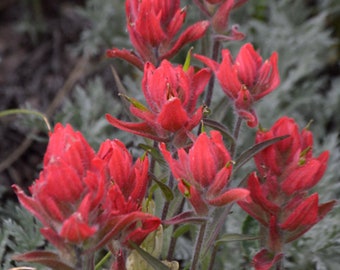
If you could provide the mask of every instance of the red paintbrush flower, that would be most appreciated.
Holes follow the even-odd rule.
[[[207,69],[203,69],[196,73],[191,66],[186,72],[181,66],[174,66],[165,59],[158,68],[149,63],[145,65],[143,81],[142,82],[142,88],[148,107],[146,107],[139,103],[136,106],[136,102],[130,106],[131,113],[143,121],[136,123],[125,122],[117,119],[109,115],[106,116],[108,121],[114,126],[122,130],[159,141],[167,142],[171,141],[175,144],[180,145],[186,141],[189,132],[201,121],[203,114],[203,106],[196,108],[196,104],[199,96],[203,91],[210,78],[210,74]]]
[[[114,239],[120,241],[124,246],[131,240],[140,243],[148,233],[156,229],[160,223],[159,219],[148,214],[141,212],[141,204],[145,194],[148,178],[148,159],[133,161],[131,156],[123,144],[117,140],[103,142],[97,155],[79,132],[74,131],[70,125],[63,126],[58,123],[50,137],[44,160],[44,168],[39,177],[30,188],[31,196],[26,196],[20,187],[13,185],[15,191],[21,204],[36,217],[40,220],[43,226],[41,232],[60,252],[61,257],[65,256],[68,265],[72,266],[90,254],[85,252],[93,252]],[[21,258],[25,259],[28,254],[23,254]],[[16,257],[20,259],[20,255]]]
[[[333,208],[335,200],[323,204],[319,204],[318,193],[308,196],[307,191],[316,185],[323,175],[325,171],[329,154],[328,151],[323,152],[319,157],[315,158],[312,153],[313,145],[313,136],[311,132],[305,129],[300,132],[298,126],[293,119],[287,117],[283,117],[275,123],[271,129],[267,131],[259,130],[256,135],[256,143],[260,143],[273,138],[285,135],[290,135],[289,137],[267,147],[255,156],[255,161],[259,174],[254,173],[249,176],[248,181],[248,187],[250,194],[245,200],[237,202],[244,211],[257,220],[264,226],[264,232],[266,247],[254,256],[253,262],[256,269],[268,269],[281,259],[282,255],[283,245],[296,239],[306,232],[317,223]]]
[[[278,58],[276,51],[270,58],[264,62],[259,54],[254,49],[250,42],[241,47],[239,54],[234,61],[228,49],[222,50],[222,62],[219,64],[209,58],[202,55],[195,55],[195,57],[211,68],[214,72],[223,90],[229,98],[233,101],[238,114],[245,119],[250,127],[255,127],[258,122],[256,114],[252,107],[254,103],[273,91],[279,84],[280,81],[277,64]]]
[[[169,151],[167,151],[164,143],[160,145],[160,148],[166,161],[167,161],[174,176],[177,180],[179,189],[189,200],[198,214],[203,215],[208,212],[208,205],[221,206],[244,198],[250,193],[246,189],[240,188],[228,189],[228,183],[232,168],[232,162],[228,151],[224,145],[222,135],[216,131],[211,131],[211,137],[209,138],[206,133],[201,133],[193,144],[188,153],[182,148],[177,151],[178,155],[178,159],[174,159]]]
[[[115,48],[106,52],[109,57],[119,57],[124,59],[137,66],[138,68],[143,69],[143,63],[150,62],[157,66],[163,59],[168,59],[175,55],[185,44],[192,42],[202,37],[205,33],[209,25],[209,21],[200,21],[189,27],[178,36],[177,34],[183,25],[186,15],[186,9],[180,9],[180,0],[127,0],[126,5],[127,27],[132,44],[137,54],[124,49],[120,50]]]

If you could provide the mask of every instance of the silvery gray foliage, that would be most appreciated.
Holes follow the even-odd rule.
[[[15,206],[13,203],[9,202],[6,206],[1,209],[0,236],[0,269],[9,269],[15,266],[29,266],[34,267],[38,270],[43,269],[43,267],[35,264],[18,262],[14,262],[10,259],[12,255],[26,252],[30,250],[35,250],[40,248],[51,249],[51,248],[40,233],[41,224],[27,211],[20,206]]]

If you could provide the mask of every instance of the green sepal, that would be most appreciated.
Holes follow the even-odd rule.
[[[192,46],[187,53],[185,61],[183,67],[183,71],[186,71],[184,72],[188,71],[188,70],[190,66],[191,60],[191,56],[193,48]]]
[[[130,103],[135,107],[143,111],[149,111],[147,107],[145,106],[140,102],[137,99],[133,98],[132,98],[124,94],[120,93],[119,92],[119,96],[122,96],[123,97]]]

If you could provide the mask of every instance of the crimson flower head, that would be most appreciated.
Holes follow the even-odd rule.
[[[21,204],[40,220],[44,227],[41,232],[50,241],[57,246],[64,241],[78,244],[94,236],[99,227],[98,218],[101,214],[101,205],[105,205],[106,200],[106,196],[105,192],[108,186],[108,182],[104,173],[105,163],[96,157],[93,150],[86,141],[80,132],[75,132],[69,124],[64,128],[61,124],[57,124],[51,136],[43,162],[44,168],[39,177],[29,189],[33,197],[28,197],[24,193],[18,186],[14,185],[14,189],[17,194]]]
[[[285,135],[290,135],[289,137],[266,148],[255,156],[254,160],[261,175],[267,178],[275,177],[278,181],[284,193],[288,195],[301,191],[308,190],[317,184],[322,177],[326,169],[329,156],[328,150],[323,152],[317,157],[313,157],[313,136],[312,132],[306,129],[299,130],[299,127],[292,118],[282,117],[273,125],[271,129],[267,131],[259,130],[256,135],[256,143],[260,143],[266,140]]]
[[[200,21],[189,27],[179,35],[177,34],[183,25],[186,15],[186,9],[180,8],[180,0],[127,0],[126,5],[127,27],[131,41],[138,55],[126,50],[121,50],[114,48],[106,52],[109,57],[119,57],[124,59],[135,65],[143,70],[143,64],[148,61],[152,63],[157,66],[161,60],[170,58],[176,54],[185,44],[199,39],[204,35],[209,25],[209,21]]]
[[[106,116],[108,121],[114,126],[122,130],[159,141],[168,142],[172,140],[176,145],[185,142],[188,133],[201,121],[203,114],[203,107],[196,108],[196,104],[199,96],[203,91],[210,77],[210,73],[207,69],[203,69],[196,73],[191,66],[186,72],[181,65],[175,67],[169,62],[164,59],[158,68],[149,62],[145,64],[144,75],[142,82],[142,88],[148,107],[146,107],[141,104],[136,105],[135,103],[130,106],[130,110],[132,114],[143,121],[136,123],[125,122],[117,119],[109,115]]]
[[[70,125],[63,126],[58,123],[51,135],[44,159],[44,168],[39,177],[29,189],[31,196],[27,196],[20,187],[13,185],[15,191],[21,204],[36,217],[40,220],[43,226],[40,233],[61,252],[60,256],[68,259],[60,260],[70,266],[75,265],[87,254],[79,253],[79,247],[82,252],[93,251],[107,244],[114,239],[120,241],[124,244],[129,240],[140,242],[150,232],[156,229],[160,223],[159,219],[148,214],[140,212],[141,204],[144,197],[147,184],[148,159],[138,160],[133,165],[132,158],[123,144],[116,140],[103,142],[97,155],[80,132],[75,132]]]
[[[147,157],[139,158],[134,162],[131,155],[123,143],[118,140],[107,140],[102,143],[98,152],[97,156],[106,162],[106,173],[109,177],[110,185],[108,191],[108,204],[111,205],[110,210],[110,218],[107,225],[108,229],[114,228],[106,238],[109,238],[111,234],[119,233],[122,244],[127,245],[129,240],[140,244],[149,233],[157,228],[160,223],[159,219],[148,214],[140,212],[142,203],[145,196],[148,180],[148,175],[149,163]],[[137,227],[137,220],[139,223]]]
[[[323,152],[317,157],[313,157],[313,136],[311,132],[306,129],[300,131],[298,126],[293,119],[286,117],[282,117],[275,123],[269,131],[259,130],[256,135],[256,143],[260,143],[280,136],[289,135],[289,137],[273,144],[263,150],[254,157],[258,173],[252,173],[248,179],[248,187],[250,194],[245,200],[237,202],[241,208],[246,211],[249,215],[256,219],[267,229],[266,242],[266,247],[259,252],[254,258],[254,264],[256,269],[270,269],[275,263],[281,259],[283,250],[283,245],[296,239],[302,235],[322,219],[333,208],[335,201],[330,201],[319,205],[319,197],[317,193],[308,196],[308,190],[315,186],[320,180],[325,172],[329,155],[328,151]]]
[[[253,108],[253,104],[274,90],[278,86],[280,81],[277,62],[278,62],[278,56],[276,52],[273,53],[269,59],[263,62],[262,57],[256,52],[251,44],[247,42],[241,49],[235,60],[233,60],[230,51],[226,49],[222,50],[222,62],[219,64],[209,58],[202,55],[194,55],[197,58],[208,66],[214,71],[223,91],[232,100],[239,115],[243,118],[247,120],[248,126],[253,127],[257,126],[258,120],[255,112]]]
[[[148,180],[148,160],[146,157],[142,159],[138,158],[135,163],[134,163],[131,155],[122,142],[116,139],[114,140],[107,140],[103,143],[102,143],[98,152],[98,157],[104,160],[107,166],[107,173],[110,177],[110,185],[109,189],[110,199],[115,204],[112,208],[112,210],[117,212],[117,214],[121,214],[128,213],[133,211],[140,210],[141,204],[145,196]],[[111,197],[111,193],[116,195],[112,196]]]
[[[224,145],[222,135],[217,131],[211,131],[210,139],[206,133],[201,133],[187,153],[183,148],[177,150],[178,155],[178,159],[174,159],[171,154],[166,148],[166,146],[163,142],[160,146],[161,151],[171,170],[178,183],[178,187],[182,194],[187,197],[198,214],[203,215],[208,212],[208,205],[221,206],[244,198],[249,194],[248,190],[241,188],[228,188],[228,183],[232,168],[232,162],[228,151]]]

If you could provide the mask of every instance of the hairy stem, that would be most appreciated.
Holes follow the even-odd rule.
[[[215,76],[213,74],[209,80],[208,87],[205,98],[205,104],[208,108],[210,106],[213,93],[214,84],[215,80]],[[220,49],[221,45],[220,41],[214,39],[212,55],[211,59],[215,61],[217,61],[220,53]]]
[[[240,117],[238,117],[236,121],[233,133],[234,141],[231,145],[230,150],[230,154],[233,160],[235,158],[236,152],[236,146],[240,131],[242,122],[243,119]]]
[[[169,248],[168,251],[167,260],[169,261],[173,260],[175,249],[177,241],[178,238],[172,236],[170,242]],[[175,215],[180,213],[184,210],[183,209],[185,202],[185,198],[183,197],[180,205],[177,210],[176,209]],[[174,225],[173,232],[177,230],[176,229],[181,225]]]

